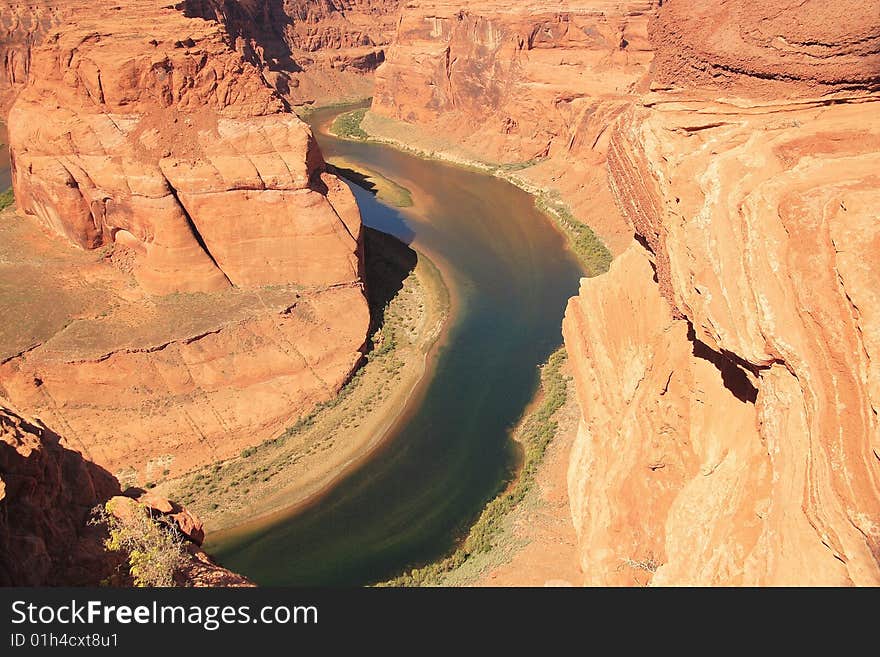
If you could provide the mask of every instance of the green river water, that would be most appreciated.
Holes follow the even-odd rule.
[[[513,475],[517,461],[516,447],[509,435],[540,383],[538,367],[562,343],[560,328],[567,299],[576,293],[581,270],[558,232],[525,192],[497,178],[433,161],[423,160],[382,145],[343,141],[315,131],[327,159],[338,155],[363,164],[411,190],[416,206],[403,211],[390,208],[359,187],[353,187],[365,224],[395,235],[438,262],[458,303],[426,386],[394,433],[370,458],[312,503],[247,529],[216,533],[207,548],[222,564],[264,585],[329,586],[364,585],[385,579],[448,553],[485,505]],[[326,123],[334,112],[328,110],[311,116],[314,126]]]

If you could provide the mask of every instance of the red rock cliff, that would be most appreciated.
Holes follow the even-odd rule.
[[[260,71],[227,47],[219,24],[190,19],[173,10],[156,8],[147,1],[132,4],[109,24],[96,9],[84,10],[44,37],[43,45],[31,51],[30,81],[9,113],[9,138],[18,208],[86,249],[117,241],[136,252],[135,276],[149,292],[210,290],[282,283],[337,285],[358,281],[359,220],[346,195],[332,180],[318,179],[322,159],[308,127],[285,109],[283,101],[263,82]],[[327,194],[328,182],[339,193]]]
[[[590,219],[615,252],[626,245],[631,236],[610,195],[604,166],[610,121],[633,102],[642,85],[653,54],[647,38],[647,24],[654,1],[550,0],[532,3],[514,3],[491,0],[464,3],[447,0],[417,0],[402,7],[397,36],[384,65],[378,69],[372,113],[409,124],[445,141],[432,140],[431,149],[463,148],[470,159],[524,166],[516,174],[537,187],[559,191],[580,220]]]
[[[17,210],[34,221],[4,221],[0,272],[11,290],[28,290],[28,311],[23,313],[15,294],[0,295],[4,316],[22,316],[16,330],[0,335],[0,390],[18,407],[56,427],[89,458],[131,483],[145,483],[163,475],[231,456],[274,435],[314,405],[335,395],[360,360],[369,320],[361,277],[362,247],[360,218],[353,196],[340,180],[323,172],[323,159],[307,126],[296,117],[257,66],[231,47],[230,34],[221,22],[192,17],[154,0],[137,0],[124,6],[109,2],[44,3],[56,17],[29,51],[28,78],[8,116]],[[35,222],[62,239],[48,240],[31,229]]]
[[[0,398],[0,585],[35,586],[45,585],[96,586],[105,581],[127,584],[124,556],[104,549],[105,530],[88,522],[95,507],[120,494],[119,483],[106,471],[85,459],[79,452],[64,447],[62,439],[38,421],[23,417]],[[143,497],[144,502],[153,507],[155,514],[169,513],[171,520],[188,540],[185,557],[177,574],[177,584],[187,586],[251,586],[248,580],[216,565],[198,547],[203,537],[199,521],[186,510],[168,501],[153,497]],[[134,500],[118,497],[122,501],[134,505]]]
[[[434,124],[433,128],[486,151],[486,155],[500,161],[522,161],[554,154],[587,151],[591,145],[588,127],[599,105],[623,104],[634,89],[651,57],[645,33],[651,2],[553,1],[520,4],[487,0],[467,3],[439,0],[409,2],[403,10],[397,36],[385,65],[379,69],[373,111],[411,123]]]
[[[335,102],[346,99],[363,98],[372,94],[374,70],[385,60],[385,50],[393,38],[400,0],[235,0],[187,0],[182,4],[187,15],[215,18],[226,25],[235,46],[245,57],[262,68],[267,81],[294,104]]]
[[[665,1],[651,29],[657,54],[653,90],[614,125],[609,158],[610,181],[620,207],[639,238],[602,277],[583,281],[580,295],[571,301],[563,327],[572,360],[583,419],[568,475],[571,500],[587,584],[802,585],[880,585],[880,385],[878,303],[880,237],[875,209],[880,201],[880,129],[878,95],[880,12],[876,3],[762,3]]]

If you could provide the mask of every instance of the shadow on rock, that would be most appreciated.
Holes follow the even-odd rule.
[[[39,422],[26,419],[7,406],[0,404],[0,586],[94,585],[115,571],[121,556],[108,553],[103,547],[104,529],[87,523],[92,508],[119,493],[119,483],[112,474],[86,459],[78,452],[65,448],[57,434]]]

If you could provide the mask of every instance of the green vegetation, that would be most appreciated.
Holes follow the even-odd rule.
[[[165,587],[174,585],[174,574],[181,567],[184,557],[183,539],[172,527],[153,517],[144,505],[132,502],[128,508],[114,510],[112,500],[102,507],[97,507],[91,524],[106,525],[110,536],[105,540],[105,546],[108,550],[127,554],[129,570],[136,587]]]
[[[386,586],[418,586],[436,584],[443,575],[461,566],[474,555],[487,552],[493,547],[495,537],[502,531],[504,518],[523,500],[533,485],[536,473],[548,446],[559,427],[553,416],[566,402],[568,391],[568,380],[560,370],[568,357],[563,347],[552,354],[542,369],[542,397],[539,407],[528,415],[521,427],[518,438],[523,450],[523,463],[516,480],[488,504],[471,528],[465,540],[448,556],[441,560],[413,570],[381,585]]]
[[[561,228],[568,238],[573,251],[583,265],[588,276],[595,276],[607,272],[610,267],[613,257],[605,245],[589,226],[578,221],[568,207],[559,199],[559,194],[550,192],[539,195],[536,199],[536,207],[552,219]]]
[[[369,134],[362,129],[361,124],[369,108],[360,108],[349,112],[343,113],[336,118],[331,127],[331,133],[338,137],[345,139],[360,140],[368,140]]]
[[[8,188],[4,193],[0,193],[0,211],[1,211],[14,204],[14,197],[12,188]]]
[[[421,256],[394,237],[365,227],[365,272],[372,324],[362,365],[336,396],[317,405],[297,419],[292,419],[286,430],[259,444],[242,449],[237,457],[206,466],[175,479],[161,482],[163,495],[180,502],[208,521],[222,515],[222,522],[252,507],[255,500],[270,500],[269,506],[285,502],[277,494],[281,489],[296,490],[302,469],[312,463],[318,467],[347,441],[369,426],[379,407],[400,392],[400,386],[412,372],[407,373],[407,364],[417,362],[436,338],[449,306],[449,297],[440,273],[427,257]]]
[[[630,558],[623,560],[622,565],[633,569],[647,572],[653,574],[658,570],[662,563],[654,557],[653,553],[649,552],[643,559],[636,559]]]
[[[536,165],[543,161],[546,158],[534,158],[527,161],[501,164],[496,167],[499,170],[506,173],[510,173],[526,169]]]

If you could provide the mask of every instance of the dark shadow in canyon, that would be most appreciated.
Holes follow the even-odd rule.
[[[385,312],[392,299],[400,292],[406,279],[410,276],[416,267],[418,256],[414,250],[392,235],[364,226],[364,235],[365,284],[371,317],[371,323],[366,346],[367,355],[373,348],[373,336],[385,325]]]
[[[6,491],[0,503],[0,586],[95,585],[112,572],[118,560],[103,549],[104,528],[88,525],[91,509],[120,493],[119,482],[110,472],[83,457],[80,453],[63,446],[59,435],[41,423],[31,423],[10,409],[0,406],[0,432],[17,435],[22,448],[41,446],[40,448],[20,451],[9,442],[0,439],[0,470]]]
[[[271,0],[250,6],[233,0],[184,0],[173,7],[189,18],[199,18],[223,23],[231,39],[230,47],[240,46],[246,59],[259,67],[266,66],[269,70],[281,72],[301,72],[301,67],[293,60],[290,46],[285,36],[293,24],[291,17],[286,14],[283,0]]]
[[[354,169],[327,164],[326,167],[328,172],[331,173],[352,183],[376,196],[378,195],[378,188],[371,180],[368,176]]]

